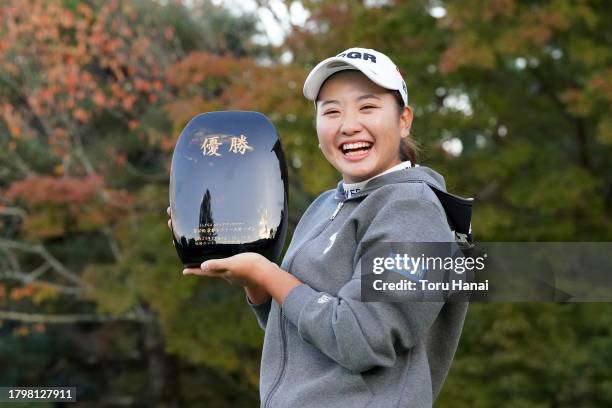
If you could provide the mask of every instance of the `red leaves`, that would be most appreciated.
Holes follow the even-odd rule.
[[[116,222],[125,216],[133,202],[132,198],[127,192],[111,190],[104,187],[103,179],[98,175],[81,178],[69,177],[37,176],[13,183],[3,195],[9,200],[22,203],[29,210],[29,214],[26,218],[23,227],[25,235],[32,239],[49,238],[63,235],[70,231],[92,231]],[[120,157],[119,161],[125,159]]]
[[[612,103],[612,68],[608,68],[610,69],[605,69],[598,73],[593,75],[588,84],[589,88],[595,93],[599,95],[608,103]]]
[[[227,79],[240,72],[253,62],[245,59],[240,59],[230,56],[221,56],[203,52],[195,52],[190,54],[182,60],[170,68],[167,75],[167,80],[174,86],[180,89],[190,85],[196,85],[206,80],[213,78],[222,78]]]
[[[31,298],[34,292],[34,289],[35,285],[33,284],[29,284],[11,289],[9,297],[12,301],[18,301],[24,298]]]
[[[21,200],[29,206],[46,205],[71,205],[75,206],[88,204],[103,199],[105,194],[108,206],[124,207],[132,203],[130,196],[124,191],[105,190],[103,178],[97,174],[80,178],[65,176],[61,177],[47,176],[34,176],[14,183],[5,191],[4,196],[9,200]],[[119,160],[125,162],[125,157]]]
[[[140,15],[128,2],[102,2],[94,9],[83,3],[78,4],[75,11],[71,10],[60,0],[33,0],[25,4],[18,0],[2,1],[0,21],[0,66],[21,94],[27,95],[28,106],[14,106],[15,110],[22,109],[24,118],[35,115],[50,128],[61,126],[70,131],[87,125],[106,110],[115,111],[115,116],[128,118],[137,117],[152,104],[157,103],[167,95],[162,75],[166,68],[161,63],[171,63],[174,55],[171,51],[174,30],[161,27],[152,27],[133,21]],[[16,128],[15,133],[24,131]]]
[[[78,205],[83,204],[91,200],[103,186],[102,179],[99,175],[85,177],[81,179],[71,177],[35,176],[12,184],[6,192],[6,197],[11,200],[21,200],[30,205],[45,204],[69,204]]]
[[[15,111],[12,105],[8,104],[4,104],[0,106],[0,118],[3,118],[7,125],[10,132],[11,137],[17,139],[21,137],[23,124],[22,122],[22,118],[19,112]]]

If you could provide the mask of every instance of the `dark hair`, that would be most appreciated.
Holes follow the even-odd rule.
[[[405,161],[410,160],[412,167],[416,164],[419,154],[419,148],[415,140],[409,135],[400,139],[400,144],[399,148],[400,160]],[[392,93],[397,103],[398,111],[398,115],[401,115],[403,113],[405,105],[402,97],[399,91],[395,90]]]
[[[417,143],[410,135],[400,138],[399,153],[401,161],[410,161],[412,167],[416,164],[419,154],[419,148]],[[396,90],[391,92],[397,102],[398,116],[401,116],[404,110],[404,101],[399,91]],[[325,82],[338,73],[338,71],[328,77],[321,85],[319,89],[322,89]],[[319,99],[317,94],[314,103],[315,113],[317,109],[316,107]],[[316,119],[313,117],[313,124],[316,128]]]

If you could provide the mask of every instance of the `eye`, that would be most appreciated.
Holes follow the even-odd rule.
[[[324,112],[323,115],[326,115],[339,113],[339,111],[337,110],[328,110]]]
[[[361,107],[361,110],[367,110],[376,108],[376,106],[372,105],[366,105]]]

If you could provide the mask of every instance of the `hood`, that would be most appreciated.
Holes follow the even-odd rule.
[[[360,198],[366,196],[371,192],[382,186],[397,183],[420,181],[433,185],[442,191],[446,191],[445,181],[442,175],[429,167],[420,165],[421,166],[407,168],[402,170],[395,171],[375,177],[366,184],[363,189],[349,198],[349,200]],[[337,199],[344,200],[345,196],[343,185],[343,181],[339,181],[335,195]]]

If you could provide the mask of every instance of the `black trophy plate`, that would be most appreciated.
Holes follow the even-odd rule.
[[[192,118],[180,135],[173,154],[170,178],[170,201],[173,239],[176,250],[185,267],[198,267],[204,260],[227,257],[244,252],[256,252],[277,263],[287,234],[288,185],[286,162],[277,132],[267,117],[257,112],[245,111],[220,111],[200,114]]]

